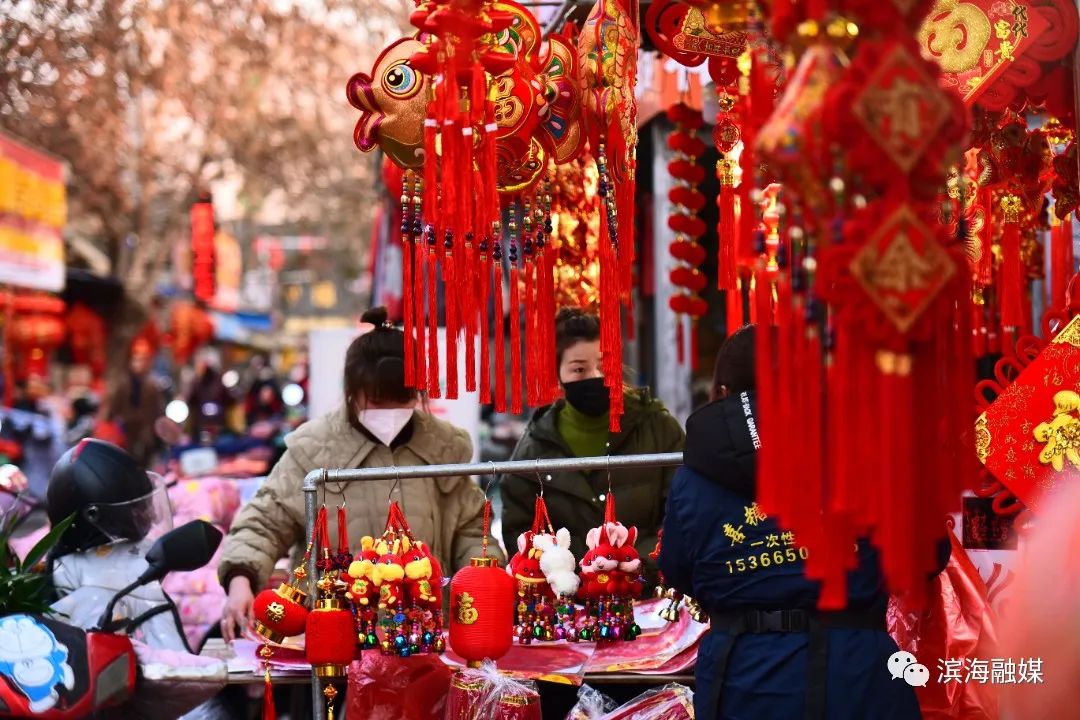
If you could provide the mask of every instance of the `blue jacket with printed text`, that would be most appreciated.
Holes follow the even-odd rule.
[[[806,579],[803,570],[807,549],[755,505],[755,460],[760,441],[754,420],[756,402],[752,392],[716,401],[698,410],[688,420],[684,463],[674,478],[667,502],[659,564],[666,584],[694,598],[714,617],[728,617],[746,611],[815,610],[820,583]],[[809,690],[823,695],[824,716],[829,720],[907,720],[921,717],[914,690],[902,679],[893,679],[886,663],[898,647],[885,631],[840,626],[823,630],[827,649],[824,687],[808,688],[807,676],[811,651],[808,632],[765,632],[734,635],[719,629],[710,630],[701,643],[696,669],[695,709],[698,720],[804,720]],[[882,628],[888,597],[875,548],[867,541],[858,542],[858,566],[848,574],[848,612],[876,618],[880,612]]]

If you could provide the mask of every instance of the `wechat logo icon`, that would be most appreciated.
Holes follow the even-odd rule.
[[[901,679],[913,687],[925,687],[929,679],[930,672],[926,666],[918,663],[914,655],[905,651],[897,651],[890,656],[887,663],[888,669],[893,680]]]

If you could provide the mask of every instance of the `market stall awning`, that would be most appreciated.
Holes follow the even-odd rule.
[[[214,327],[216,340],[241,343],[250,342],[254,333],[270,333],[273,328],[272,320],[270,314],[246,313],[242,312],[232,313],[224,313],[214,311],[210,313]]]

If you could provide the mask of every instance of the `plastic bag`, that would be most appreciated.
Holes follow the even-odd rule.
[[[479,668],[459,671],[453,675],[447,705],[445,720],[541,720],[540,696],[535,684],[531,681],[521,682],[509,676],[500,673],[493,662],[487,661]]]
[[[968,667],[967,660],[989,660],[998,656],[997,649],[996,619],[983,581],[954,534],[950,532],[952,553],[946,568],[931,582],[926,606],[920,613],[906,609],[902,599],[891,598],[887,613],[887,630],[901,649],[911,653],[932,672],[932,681],[925,686],[915,688],[924,720],[961,717],[967,720],[996,720],[998,716],[998,693],[994,684],[974,682],[934,682],[942,670],[940,663],[945,660],[964,660],[964,674]]]
[[[355,662],[350,666],[346,710],[346,720],[442,720],[450,684],[451,672],[438,656],[421,654],[407,658],[385,657],[376,652],[364,652],[361,660]]]
[[[579,702],[567,717],[567,720],[694,720],[693,699],[693,692],[687,687],[675,683],[661,687],[655,688],[616,709],[609,709],[613,702],[594,689],[584,686],[579,693]]]
[[[617,704],[614,700],[588,685],[583,685],[578,692],[578,701],[566,720],[597,720],[604,717],[608,713],[613,711],[617,708]]]

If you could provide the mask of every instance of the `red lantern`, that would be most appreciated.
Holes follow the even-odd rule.
[[[297,636],[305,632],[308,611],[305,606],[306,593],[287,583],[282,583],[277,589],[261,591],[254,601],[255,632],[271,642],[279,644],[286,638]]]
[[[484,659],[496,660],[507,653],[513,640],[515,583],[507,573],[498,567],[494,558],[472,558],[469,568],[463,568],[455,574],[451,582],[451,599],[449,640],[451,648],[466,661],[470,667],[478,667]]]
[[[305,651],[307,659],[319,677],[328,678],[340,678],[346,676],[347,668],[354,658],[356,646],[355,622],[352,613],[343,607],[338,598],[329,598],[317,601],[315,608],[308,614],[306,621]]]

